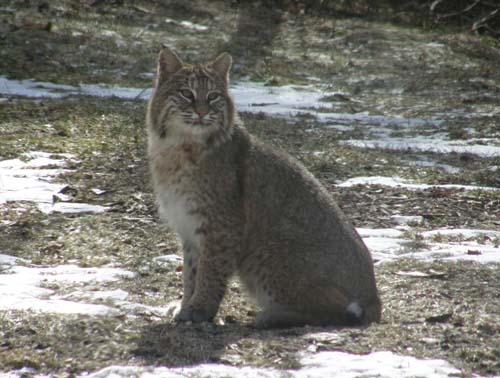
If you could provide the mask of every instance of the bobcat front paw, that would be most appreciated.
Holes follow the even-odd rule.
[[[214,319],[215,313],[205,308],[197,308],[187,305],[189,306],[184,307],[179,311],[175,317],[175,320],[179,322],[184,322],[191,321],[195,323],[206,322],[204,321],[210,322]]]

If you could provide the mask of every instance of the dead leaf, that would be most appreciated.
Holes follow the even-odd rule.
[[[433,323],[442,323],[446,322],[451,318],[453,314],[451,313],[445,313],[443,314],[435,315],[425,318],[426,322]]]
[[[49,32],[53,29],[53,25],[51,21],[43,20],[39,20],[27,18],[25,18],[20,20],[19,21],[16,26],[20,29],[27,30],[43,30]]]

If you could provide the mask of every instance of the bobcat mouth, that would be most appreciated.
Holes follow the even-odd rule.
[[[197,127],[206,127],[211,126],[212,123],[211,120],[207,119],[197,119],[191,121],[191,125]]]

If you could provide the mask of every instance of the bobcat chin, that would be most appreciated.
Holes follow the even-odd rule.
[[[165,46],[159,54],[157,76],[153,94],[147,111],[148,152],[152,177],[160,214],[181,237],[184,252],[183,297],[176,320],[199,322],[212,320],[216,314],[230,278],[237,275],[249,294],[254,297],[261,310],[256,319],[256,326],[263,328],[311,325],[360,325],[378,321],[381,317],[381,304],[377,290],[371,256],[360,237],[319,181],[293,158],[268,146],[249,134],[238,119],[233,101],[229,93],[229,72],[233,59],[227,54],[222,54],[212,62],[194,65],[185,64],[173,50]]]

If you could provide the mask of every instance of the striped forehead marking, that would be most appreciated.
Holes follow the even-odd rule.
[[[188,79],[188,83],[189,87],[196,91],[208,91],[214,89],[216,86],[215,78],[212,73],[208,72],[204,67],[197,67],[189,74]]]

